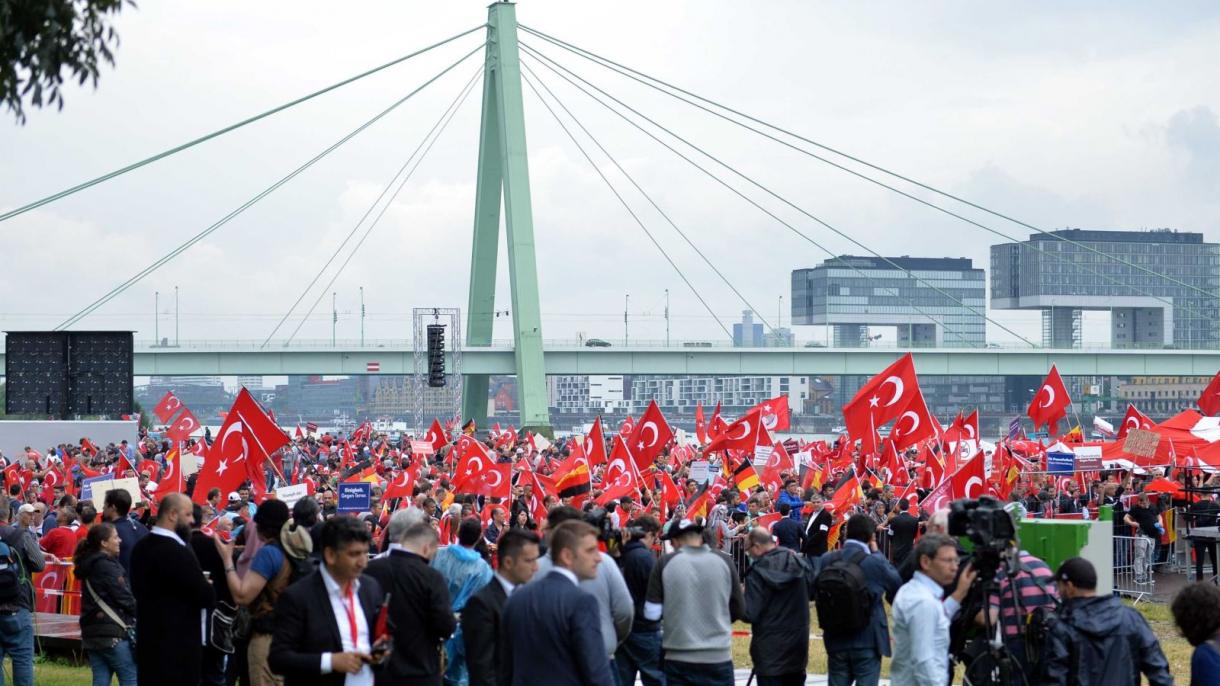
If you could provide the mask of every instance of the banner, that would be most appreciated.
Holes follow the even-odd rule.
[[[357,483],[339,483],[338,488],[338,494],[337,511],[357,513],[371,511],[371,484],[367,482],[359,482]]]
[[[1097,471],[1102,469],[1102,446],[1081,446],[1074,449],[1076,458],[1075,462],[1076,470],[1081,471]]]
[[[698,460],[690,462],[690,469],[689,478],[696,483],[707,483],[711,477],[708,460]]]
[[[296,502],[308,495],[308,484],[303,483],[277,488],[275,492],[277,499],[283,501],[290,509],[294,506]]]
[[[1047,452],[1046,457],[1047,467],[1046,471],[1049,473],[1073,473],[1076,469],[1076,457],[1073,453]]]

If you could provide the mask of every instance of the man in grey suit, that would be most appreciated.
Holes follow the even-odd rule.
[[[502,632],[503,648],[500,683],[516,686],[544,684],[551,686],[615,686],[596,613],[597,602],[592,595],[580,589],[579,582],[595,579],[602,559],[598,546],[596,528],[582,521],[566,521],[550,532],[550,553],[553,565],[548,574],[512,593],[504,609]]]

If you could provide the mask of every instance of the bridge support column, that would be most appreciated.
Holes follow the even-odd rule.
[[[518,400],[521,427],[550,434],[550,428],[543,356],[539,298],[517,35],[516,5],[499,1],[489,7],[488,36],[483,87],[483,101],[466,340],[468,347],[491,345],[495,310],[495,290],[501,199],[505,210]],[[464,383],[463,414],[481,427],[486,427],[489,381],[486,375],[468,375]]]

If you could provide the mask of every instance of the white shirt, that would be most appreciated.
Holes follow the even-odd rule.
[[[151,530],[152,534],[158,535],[173,539],[183,546],[187,545],[174,531],[158,526],[153,526]]]
[[[501,585],[505,593],[506,597],[510,596],[515,589],[516,585],[509,581],[507,579],[497,572],[495,574],[495,578]]]
[[[346,598],[339,585],[328,572],[325,565],[320,565],[319,568],[337,624],[342,642],[342,652],[357,652],[369,655],[371,651],[369,626],[359,599],[359,579],[352,581],[352,597],[355,605],[354,612],[357,628],[357,643],[353,646]],[[370,666],[365,664],[359,672],[346,675],[345,686],[372,686],[375,680]],[[332,653],[327,652],[321,655],[321,674],[328,674],[332,672]]]
[[[551,571],[556,572],[561,574],[571,581],[575,585],[579,587],[580,584],[578,579],[574,572],[566,568],[556,566],[552,566]]]
[[[942,602],[943,588],[922,572],[917,570],[911,580],[900,588],[892,604],[892,631],[894,643],[893,658],[891,662],[891,684],[905,686],[946,686],[948,682],[948,655],[950,619]]]

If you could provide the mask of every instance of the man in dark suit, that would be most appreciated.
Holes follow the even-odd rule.
[[[902,564],[909,556],[913,547],[915,538],[918,532],[919,520],[911,511],[915,506],[910,500],[900,499],[894,504],[894,515],[888,523],[888,532],[891,536],[890,543],[890,559],[895,566]]]
[[[771,533],[779,545],[799,553],[802,547],[804,533],[804,529],[801,522],[795,520],[790,517],[791,507],[788,502],[780,502],[777,509],[782,518],[772,526]]]
[[[389,646],[387,640],[378,642],[375,635],[377,619],[384,600],[384,593],[376,579],[361,574],[367,566],[371,536],[363,523],[351,517],[338,516],[324,522],[320,532],[323,561],[317,572],[284,589],[276,605],[276,622],[269,654],[269,663],[273,672],[285,676],[285,686],[373,686],[374,676],[371,667]],[[399,631],[411,631],[412,627],[401,627]]]
[[[441,682],[439,651],[443,641],[453,633],[456,623],[444,577],[428,564],[438,549],[438,534],[428,523],[418,522],[407,527],[390,545],[388,555],[369,562],[366,575],[377,580],[390,597],[389,620],[398,629],[394,636],[394,650],[386,666],[376,674],[376,683],[408,686],[439,686]]]
[[[811,494],[810,503],[812,510],[809,518],[804,522],[804,533],[802,550],[815,572],[820,569],[818,559],[826,553],[829,529],[833,523],[833,516],[824,506],[824,501],[820,494],[816,493]]]
[[[137,625],[143,639],[137,642],[136,657],[139,683],[148,684],[197,684],[200,680],[202,655],[202,615],[216,601],[212,585],[204,576],[199,563],[187,544],[193,519],[193,504],[183,494],[169,494],[162,499],[155,524],[151,532],[136,543],[131,554],[131,584],[137,603]]]
[[[492,582],[487,584],[469,600],[462,613],[461,623],[466,647],[466,656],[471,686],[495,686],[502,662],[500,632],[502,614],[509,595],[532,579],[538,567],[540,541],[536,533],[523,529],[509,529],[500,535],[497,547],[498,567]]]
[[[546,576],[512,593],[505,607],[501,629],[503,646],[500,683],[515,686],[546,684],[553,686],[615,686],[601,634],[598,605],[595,597],[579,588],[579,580],[596,578],[598,565],[602,560],[597,541],[597,529],[585,522],[570,519],[551,530],[549,546],[553,567]]]

